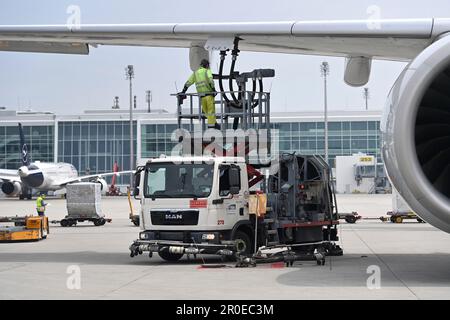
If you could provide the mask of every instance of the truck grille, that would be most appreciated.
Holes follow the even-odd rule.
[[[152,225],[198,225],[199,210],[160,210],[158,211],[150,211]]]

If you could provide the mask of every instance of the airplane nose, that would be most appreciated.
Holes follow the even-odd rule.
[[[23,177],[27,177],[29,174],[29,169],[25,166],[23,166],[19,168],[18,171],[19,176],[23,178]]]

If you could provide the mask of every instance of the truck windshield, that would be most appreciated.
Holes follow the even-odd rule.
[[[163,163],[153,163],[148,165],[146,169],[145,190],[145,197],[150,198],[199,198],[208,197],[211,192],[213,180],[213,164],[185,164]]]

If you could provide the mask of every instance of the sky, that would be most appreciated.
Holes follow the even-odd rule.
[[[91,49],[88,56],[31,53],[0,52],[0,105],[15,110],[51,111],[60,114],[76,114],[88,109],[111,108],[114,96],[119,96],[121,108],[128,108],[128,85],[125,79],[125,67],[132,63],[135,69],[134,92],[137,96],[138,108],[145,108],[145,90],[152,90],[152,108],[163,108],[175,112],[176,101],[169,95],[181,89],[190,74],[188,49],[101,46]],[[86,0],[0,0],[0,25],[65,24],[69,15],[66,10],[72,5],[78,5],[81,11],[81,23],[149,23],[278,21],[340,19],[366,19],[371,15],[370,7],[378,6],[381,19],[442,17],[450,11],[450,0],[421,1],[387,0],[382,1],[352,0],[291,0],[267,0],[253,1],[231,0],[224,1],[198,0],[185,1],[165,0]],[[320,74],[320,63],[327,60],[331,66],[328,87],[329,110],[364,110],[363,88],[353,88],[343,82],[344,58],[281,54],[241,52],[237,66],[239,71],[250,71],[256,68],[272,68],[276,70],[276,77],[266,82],[272,97],[271,107],[274,112],[293,111],[323,111],[323,81]],[[371,79],[366,86],[370,89],[369,110],[381,110],[384,106],[387,95],[395,80],[406,64],[401,62],[373,61]],[[212,57],[212,69],[217,72],[218,52]]]

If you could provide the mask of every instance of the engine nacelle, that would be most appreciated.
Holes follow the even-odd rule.
[[[381,126],[383,138],[382,149],[384,162],[389,176],[393,184],[414,212],[430,224],[450,234],[450,36],[444,36],[420,53],[404,70],[390,92]]]
[[[108,189],[108,185],[105,179],[98,178],[95,182],[100,184],[101,186],[101,193],[102,195],[106,195],[106,193]]]
[[[2,192],[6,195],[12,197],[16,196],[20,194],[22,190],[22,186],[20,182],[4,182],[1,187]]]

